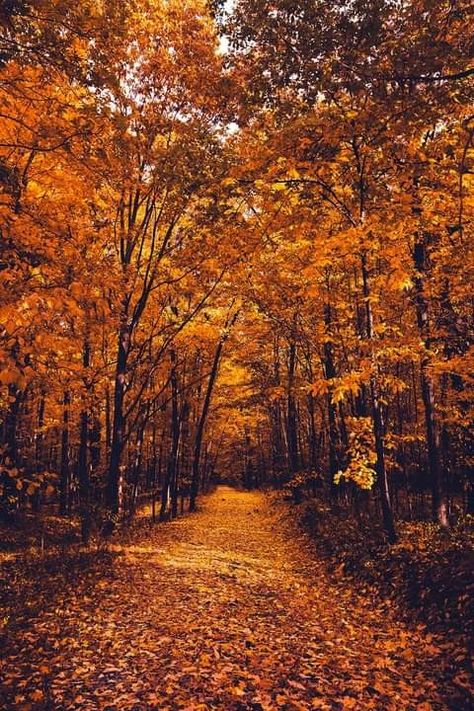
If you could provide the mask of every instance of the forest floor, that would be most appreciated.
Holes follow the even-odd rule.
[[[395,711],[461,710],[470,708],[465,653],[446,635],[429,633],[422,624],[409,624],[367,590],[361,591],[341,573],[329,572],[309,536],[300,532],[266,494],[220,487],[202,502],[199,512],[162,525],[136,527],[130,536],[113,545],[108,552],[36,557],[19,568],[17,561],[3,564],[10,578],[6,586],[0,662],[0,709],[25,711],[56,710],[198,710],[249,711],[332,709]]]

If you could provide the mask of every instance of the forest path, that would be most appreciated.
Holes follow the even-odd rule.
[[[167,524],[143,529],[138,538],[123,546],[108,568],[88,570],[55,593],[45,612],[44,601],[20,620],[7,638],[3,668],[7,686],[16,686],[7,707],[20,709],[135,710],[170,709],[239,711],[327,709],[394,710],[463,709],[463,702],[440,680],[444,652],[421,627],[410,628],[390,616],[368,596],[360,596],[341,578],[326,575],[309,539],[293,530],[287,517],[274,513],[270,499],[260,492],[243,492],[221,486],[204,500],[200,511]]]

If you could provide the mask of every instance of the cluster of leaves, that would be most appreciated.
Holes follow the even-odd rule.
[[[307,491],[315,491],[318,487],[322,486],[323,478],[319,472],[311,470],[312,471],[300,471],[291,476],[289,480],[284,485],[283,490],[290,494],[294,501],[297,502],[301,501]]]
[[[375,446],[372,424],[370,418],[364,417],[348,418],[348,426],[350,429],[348,450],[347,448],[348,463],[347,467],[343,470],[336,473],[334,477],[334,482],[338,485],[342,479],[355,482],[362,489],[370,490],[373,486],[376,478],[376,472],[374,468],[377,461],[377,455],[374,450]]]

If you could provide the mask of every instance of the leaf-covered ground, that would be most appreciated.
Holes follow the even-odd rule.
[[[119,710],[171,709],[243,711],[247,710],[367,709],[390,710],[470,709],[465,656],[448,638],[430,635],[422,625],[409,626],[369,595],[353,589],[343,575],[328,574],[315,554],[314,545],[272,508],[272,502],[261,493],[245,493],[222,487],[206,499],[200,512],[160,526],[140,528],[128,542],[115,546],[111,554],[79,556],[74,560],[30,562],[20,575],[17,564],[6,565],[11,577],[7,586],[1,662],[2,687],[0,703],[5,709],[36,710],[44,709]]]
[[[297,505],[292,503],[287,513],[310,533],[317,549],[317,556],[324,559],[329,569],[343,570],[347,583],[376,592],[383,603],[396,606],[399,614],[412,622],[416,619],[427,624],[430,630],[457,639],[459,644],[468,648],[474,626],[474,516],[460,516],[460,505],[449,529],[445,530],[430,521],[430,512],[426,511],[426,520],[409,521],[398,518],[397,525],[399,539],[396,545],[385,545],[383,531],[370,516],[356,515],[342,508],[331,507],[321,498],[307,498]]]

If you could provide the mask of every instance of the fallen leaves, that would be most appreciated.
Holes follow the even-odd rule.
[[[143,531],[128,545],[117,546],[116,554],[77,563],[34,583],[22,610],[7,623],[2,667],[5,708],[36,711],[52,707],[69,711],[153,711],[161,709],[196,711],[291,711],[356,709],[434,711],[468,708],[469,680],[459,669],[454,682],[448,674],[453,662],[441,641],[420,626],[408,627],[377,606],[371,597],[358,595],[341,576],[329,577],[310,542],[298,537],[275,513],[265,495],[221,489],[207,500],[205,509],[193,516]]]

